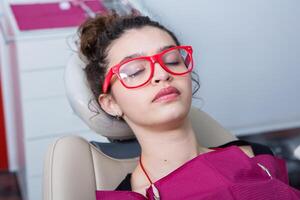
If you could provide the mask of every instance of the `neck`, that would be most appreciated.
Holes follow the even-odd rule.
[[[187,118],[178,128],[170,130],[164,130],[160,132],[155,134],[143,131],[143,135],[136,134],[142,149],[141,156],[142,165],[143,165],[152,182],[154,182],[179,167],[185,163],[198,155],[201,148],[198,143],[190,122]]]

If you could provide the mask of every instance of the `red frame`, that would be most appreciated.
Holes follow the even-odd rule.
[[[113,75],[115,74],[121,82],[124,87],[131,89],[140,87],[148,83],[149,81],[153,76],[155,63],[158,62],[163,69],[169,73],[175,75],[183,75],[192,71],[193,67],[194,64],[192,55],[193,51],[192,46],[174,46],[159,53],[151,56],[145,56],[129,59],[122,62],[112,67],[109,71],[105,78],[102,90],[103,90],[103,93],[107,93],[110,82]],[[145,59],[150,61],[151,65],[151,73],[148,80],[144,83],[140,85],[133,87],[126,86],[123,82],[122,79],[119,74],[119,70],[121,66],[122,65],[126,63],[134,60],[138,60],[139,59]],[[161,58],[163,54],[175,49],[185,49],[189,54],[189,59],[190,57],[192,63],[190,68],[187,72],[181,73],[175,73],[169,70],[164,64],[164,63]]]

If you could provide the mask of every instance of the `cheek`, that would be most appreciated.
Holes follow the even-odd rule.
[[[192,78],[190,74],[189,75],[187,78],[187,82],[186,80],[188,86],[190,89],[191,91],[192,87]]]
[[[192,85],[192,78],[190,74],[186,77],[186,84],[191,87]]]
[[[140,92],[139,93],[137,89],[129,89],[125,88],[120,82],[120,84],[116,84],[112,89],[116,101],[118,105],[119,105],[123,112],[127,114],[127,115],[131,115],[135,113],[140,113],[135,111],[138,111],[136,110],[142,111],[145,106],[145,102],[147,102],[146,96],[142,91]]]
[[[185,93],[190,94],[192,93],[192,82],[191,75],[189,74],[185,76],[181,78],[180,77],[180,81],[179,86],[180,84],[182,89]]]
[[[183,101],[185,104],[189,104],[192,99],[192,81],[190,76],[186,76],[179,84],[181,86],[180,88],[183,93],[182,99],[183,97]]]

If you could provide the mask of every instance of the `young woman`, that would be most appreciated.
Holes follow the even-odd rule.
[[[193,51],[192,46],[181,44],[172,32],[157,22],[153,21],[147,17],[134,15],[122,16],[112,13],[87,20],[79,29],[81,52],[87,61],[86,72],[90,86],[101,108],[109,115],[125,121],[132,129],[141,147],[140,161],[132,174],[128,174],[115,191],[98,191],[97,195],[98,199],[232,199],[300,199],[300,193],[294,189],[288,186],[286,169],[282,161],[274,157],[268,147],[239,140],[225,144],[217,148],[206,148],[198,143],[188,115],[191,105],[192,96],[199,87],[193,92],[192,81],[198,80],[192,77],[192,71],[194,63],[192,55]]]

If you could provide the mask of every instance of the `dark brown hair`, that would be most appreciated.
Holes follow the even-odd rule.
[[[179,41],[173,33],[169,30],[157,22],[152,20],[148,17],[134,14],[123,16],[118,15],[116,12],[113,12],[102,15],[98,15],[94,18],[89,18],[79,27],[78,31],[80,42],[80,51],[82,55],[86,58],[87,62],[85,70],[90,87],[98,103],[98,98],[102,91],[102,86],[105,78],[105,74],[107,69],[107,49],[110,44],[115,40],[121,37],[123,33],[127,30],[132,29],[137,29],[141,28],[145,26],[150,26],[158,28],[163,30],[167,32],[172,38],[176,44],[176,45],[180,45]],[[194,88],[193,94],[197,92],[200,86],[198,77],[196,73],[193,74],[197,76],[191,79],[197,84]]]

